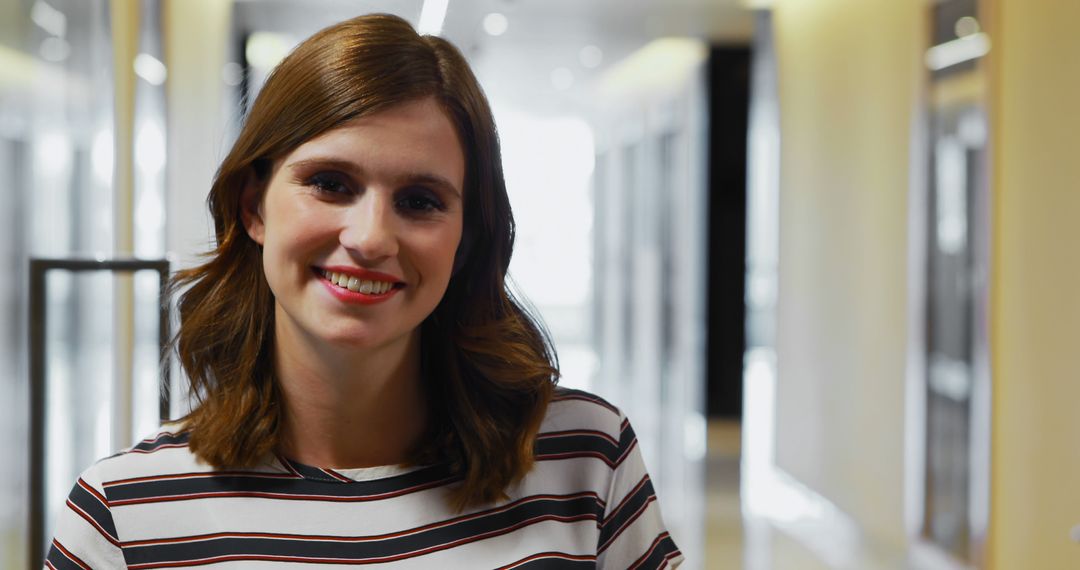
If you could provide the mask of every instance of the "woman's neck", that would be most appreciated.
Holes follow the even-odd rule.
[[[354,468],[405,463],[426,428],[427,406],[421,379],[419,331],[415,331],[401,342],[376,350],[364,352],[325,346],[279,330],[275,338],[275,370],[284,402],[284,419],[280,452],[301,463],[327,468]]]

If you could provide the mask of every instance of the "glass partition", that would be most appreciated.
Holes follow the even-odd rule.
[[[120,4],[103,0],[10,0],[0,3],[0,256],[8,269],[0,277],[0,430],[7,435],[0,443],[0,453],[15,460],[0,463],[0,568],[38,567],[51,523],[78,474],[95,460],[130,444],[159,424],[160,290],[163,274],[55,271],[39,282],[31,278],[32,258],[96,264],[119,254],[159,258],[164,255],[164,82],[167,76],[160,47],[160,0],[144,0]],[[132,59],[117,69],[115,35],[131,34]],[[117,76],[127,76],[133,83],[134,99],[118,96]],[[30,333],[35,327],[49,334],[38,343],[40,363],[31,354]],[[113,18],[137,12],[141,17],[124,28]],[[35,318],[29,309],[34,299],[46,310]],[[129,237],[120,236],[127,223],[133,229]],[[33,382],[31,370],[42,373]]]
[[[990,51],[990,39],[982,29],[980,3],[976,0],[948,0],[931,4],[931,46],[924,56],[929,75],[926,135],[926,191],[919,217],[924,220],[923,287],[925,292],[922,366],[924,413],[921,538],[959,564],[980,564],[989,508],[990,382],[987,353],[987,307],[989,212],[987,89],[984,56]]]
[[[113,188],[114,153],[113,70],[108,0],[8,0],[0,3],[0,251],[6,271],[0,272],[0,322],[4,323],[0,351],[0,433],[0,454],[14,460],[0,462],[0,568],[25,568],[32,558],[27,548],[30,511],[28,337],[29,257],[52,257],[109,255],[113,248]],[[102,339],[101,329],[111,319],[112,295],[106,283],[100,280],[78,280],[67,277],[49,285],[58,305],[55,314],[71,317],[66,327],[55,326],[56,354],[69,364],[53,368],[72,379],[67,395],[58,395],[58,402],[82,398],[95,403],[97,381],[112,365],[102,363],[89,347]],[[64,460],[73,464],[90,460],[94,430],[81,434],[91,438]],[[81,406],[79,421],[91,426],[97,405]],[[85,341],[86,350],[76,350],[70,343]],[[50,485],[70,487],[71,480]]]

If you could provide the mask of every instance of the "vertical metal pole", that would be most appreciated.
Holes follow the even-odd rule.
[[[32,568],[42,568],[45,551],[44,535],[45,493],[44,485],[45,467],[45,413],[47,402],[45,364],[46,288],[46,264],[39,260],[31,260],[29,284],[30,382],[30,463],[29,476],[30,498],[29,521],[29,558]]]
[[[110,0],[114,67],[114,143],[115,147],[114,204],[115,253],[120,256],[131,256],[134,252],[134,225],[133,210],[135,186],[135,164],[134,147],[136,78],[134,64],[139,45],[140,3],[136,0]],[[115,366],[114,403],[112,442],[113,449],[121,449],[131,444],[134,435],[133,398],[134,311],[134,277],[126,272],[115,276],[114,309],[116,351],[114,355]]]

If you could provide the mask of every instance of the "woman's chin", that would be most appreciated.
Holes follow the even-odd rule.
[[[395,345],[407,345],[411,334],[397,335],[389,335],[384,331],[375,331],[368,328],[343,327],[339,329],[325,331],[317,336],[331,348],[368,351],[391,347]]]

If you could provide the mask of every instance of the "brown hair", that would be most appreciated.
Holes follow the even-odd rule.
[[[185,418],[192,453],[218,468],[252,466],[277,448],[284,409],[273,368],[274,298],[263,273],[260,248],[246,233],[240,217],[241,191],[250,180],[265,178],[271,163],[313,137],[356,118],[423,97],[435,97],[455,125],[466,156],[464,230],[453,274],[442,302],[421,325],[422,364],[431,412],[430,433],[412,454],[414,463],[449,461],[464,480],[452,492],[451,501],[458,509],[504,497],[506,487],[522,478],[532,466],[534,441],[558,376],[557,358],[545,332],[506,288],[505,278],[514,241],[514,223],[503,176],[498,138],[489,105],[463,56],[447,40],[417,34],[407,22],[392,15],[370,15],[349,20],[324,29],[301,44],[270,74],[228,156],[221,165],[207,200],[216,228],[216,247],[201,266],[178,272],[171,283],[174,292],[186,288],[179,301],[180,326],[175,345],[199,405]]]

